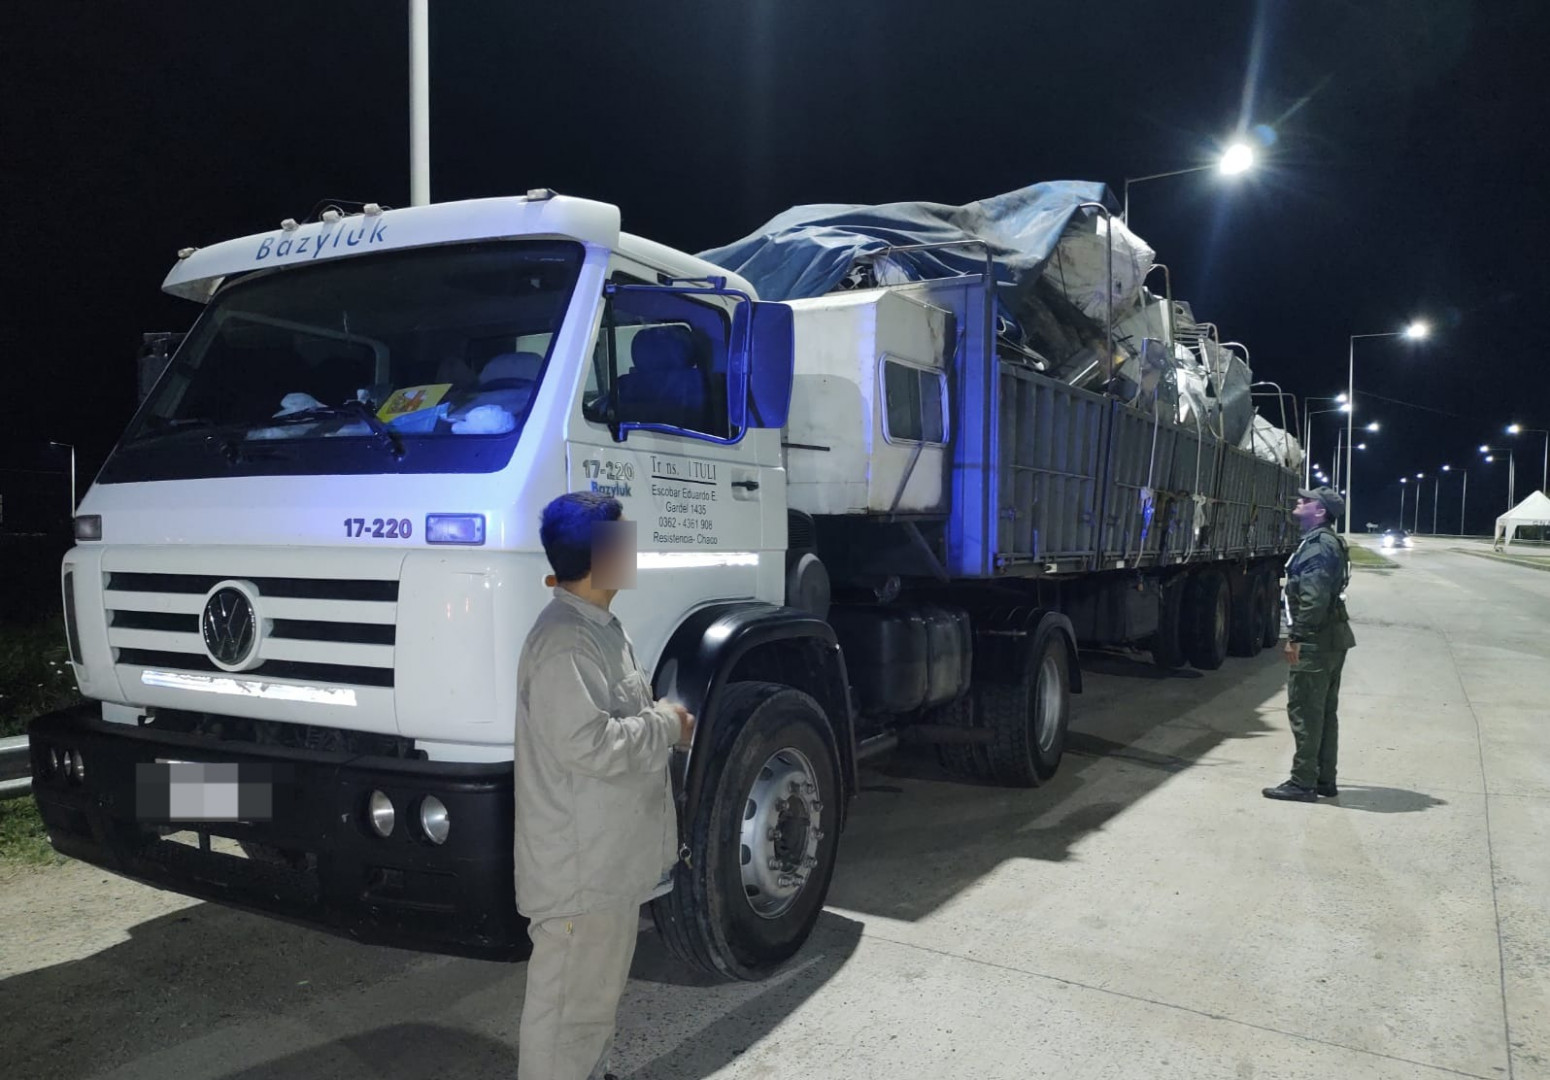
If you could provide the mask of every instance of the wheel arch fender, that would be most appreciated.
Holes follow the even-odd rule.
[[[682,832],[699,808],[710,754],[731,734],[718,706],[734,675],[778,682],[811,695],[824,711],[834,740],[846,801],[857,788],[855,733],[844,657],[831,625],[810,612],[759,602],[713,604],[689,614],[672,634],[659,659],[653,681],[656,696],[671,696],[696,716],[696,726],[686,766],[673,769]],[[783,677],[771,678],[771,671],[780,671]]]

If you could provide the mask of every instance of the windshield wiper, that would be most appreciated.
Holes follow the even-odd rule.
[[[403,458],[407,452],[400,435],[378,417],[368,403],[357,401],[346,401],[342,406],[319,405],[275,418],[272,422],[276,424],[288,424],[306,421],[310,418],[325,417],[353,417],[365,423],[377,437],[387,443],[395,458]]]

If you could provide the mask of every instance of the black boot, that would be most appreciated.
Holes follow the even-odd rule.
[[[1263,789],[1262,794],[1267,798],[1276,800],[1306,802],[1316,802],[1318,797],[1315,790],[1302,786],[1291,779],[1275,787]]]
[[[1326,798],[1336,798],[1340,794],[1335,783],[1330,783],[1319,783],[1316,787],[1316,795]]]

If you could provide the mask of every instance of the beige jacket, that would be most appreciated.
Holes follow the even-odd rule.
[[[676,856],[676,815],[667,765],[681,728],[675,712],[653,702],[651,686],[617,617],[557,587],[552,601],[539,616],[520,654],[514,754],[515,816],[515,884],[518,909],[531,920],[571,915],[623,904],[638,904],[663,892]]]

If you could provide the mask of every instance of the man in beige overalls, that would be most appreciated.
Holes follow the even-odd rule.
[[[520,1027],[518,1080],[599,1080],[607,1075],[618,1006],[634,954],[641,903],[669,891],[677,847],[676,816],[667,765],[672,747],[689,741],[694,719],[679,704],[653,700],[650,680],[637,661],[630,640],[608,607],[619,588],[633,584],[636,545],[617,499],[578,492],[555,499],[544,509],[540,536],[553,571],[554,598],[539,616],[520,654],[515,735],[515,878],[518,909],[529,919],[533,948]]]

